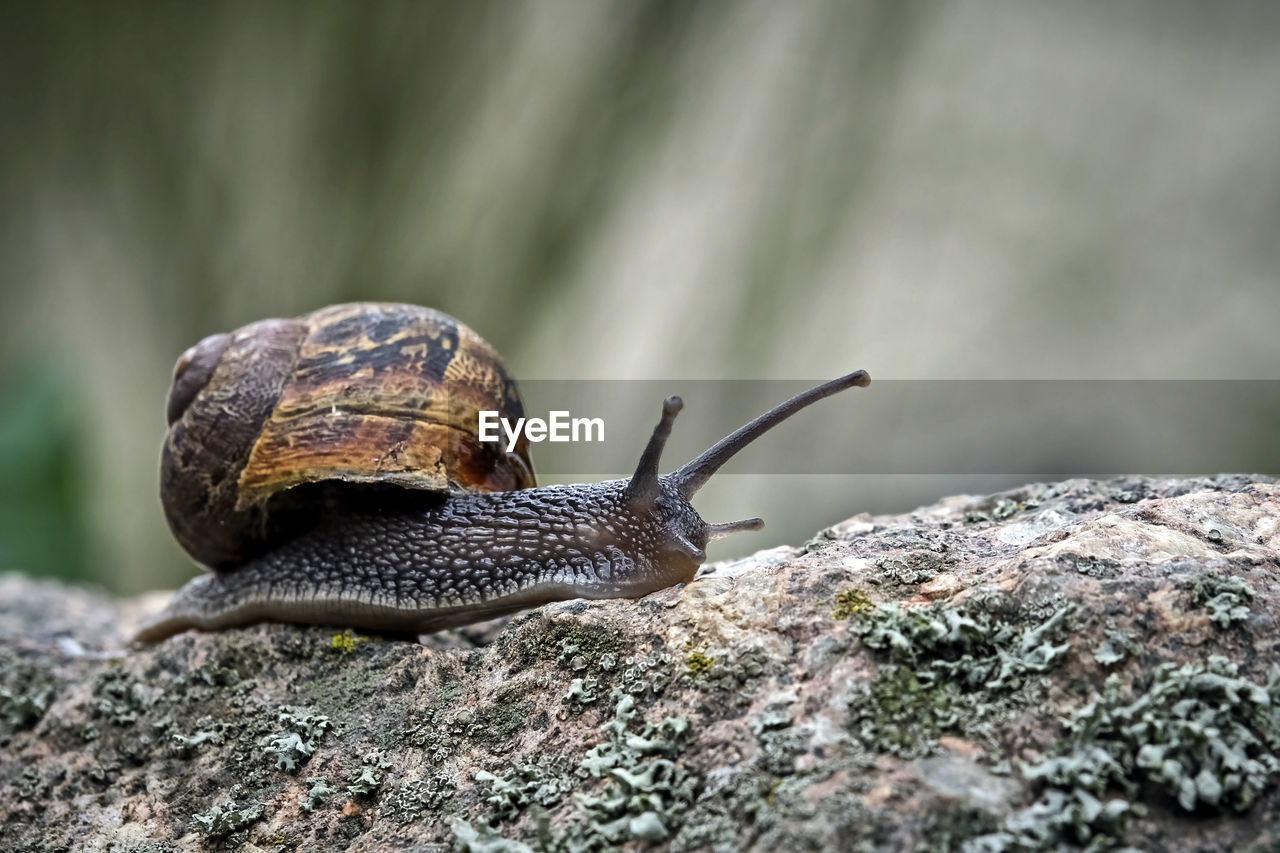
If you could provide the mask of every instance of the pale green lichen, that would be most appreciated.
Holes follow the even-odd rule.
[[[5,647],[0,646],[0,747],[7,746],[15,733],[33,728],[45,716],[62,686],[60,679],[53,678],[50,673],[29,660],[24,660]]]
[[[1121,571],[1121,565],[1118,561],[1108,558],[1075,554],[1062,554],[1057,559],[1058,564],[1064,567],[1074,569],[1078,574],[1097,579],[1109,579],[1118,577]]]
[[[1238,666],[1217,655],[1203,663],[1158,667],[1150,689],[1129,703],[1121,700],[1119,679],[1108,677],[1102,698],[1077,711],[1069,724],[1070,736],[1059,756],[1027,770],[1029,777],[1057,784],[1068,782],[1096,789],[1109,784],[1129,790],[1137,777],[1164,789],[1188,812],[1200,807],[1244,811],[1280,769],[1280,667],[1274,668],[1266,686],[1238,677]]]
[[[1070,648],[1066,636],[1070,605],[1061,606],[1040,624],[1025,625],[991,613],[979,606],[949,607],[940,604],[910,609],[896,604],[882,604],[854,623],[851,630],[870,648],[887,653],[890,660],[850,704],[849,730],[868,747],[906,757],[918,757],[932,752],[940,735],[950,730],[974,736],[1015,697],[1014,689],[1023,685],[1031,675],[1045,672],[1059,663]]]
[[[333,727],[330,721],[326,716],[309,714],[286,705],[277,712],[277,721],[286,727],[284,731],[265,737],[261,743],[268,755],[274,758],[276,769],[293,772],[306,762],[314,752],[322,735]]]
[[[99,675],[94,682],[91,712],[94,717],[104,718],[116,726],[130,726],[148,709],[148,702],[141,692],[135,679],[125,670],[117,666],[113,666]]]
[[[1025,778],[1046,786],[1039,802],[1010,816],[1001,831],[974,839],[964,846],[965,851],[1056,850],[1071,844],[1098,851],[1120,846],[1132,799],[1152,788],[1173,797],[1185,811],[1246,811],[1280,773],[1280,667],[1274,667],[1265,686],[1239,676],[1237,666],[1216,655],[1204,662],[1175,666],[1167,663],[1157,669],[1149,689],[1129,701],[1123,697],[1119,678],[1112,674],[1105,683],[1102,696],[1077,711],[1067,724],[1068,734],[1047,761],[1022,767]]]
[[[672,656],[665,652],[654,652],[647,655],[636,655],[628,656],[621,661],[622,669],[617,678],[619,689],[636,697],[651,692],[656,695],[662,693],[671,679],[671,670]]]
[[[912,853],[953,853],[966,850],[964,842],[995,832],[1001,823],[996,816],[981,808],[970,804],[956,803],[944,805],[923,815],[923,827]]]
[[[569,690],[561,700],[568,704],[579,707],[596,702],[599,698],[597,691],[599,684],[599,679],[589,676],[585,678],[576,678],[570,683]]]
[[[366,796],[370,795],[380,788],[384,780],[384,776],[380,771],[392,768],[392,763],[386,760],[382,753],[378,751],[372,751],[362,756],[360,765],[349,773],[347,791],[351,796]]]
[[[454,836],[458,853],[534,853],[533,848],[521,842],[502,837],[495,829],[484,824],[475,829],[467,820],[457,819],[450,825]]]
[[[415,779],[405,782],[382,796],[381,809],[401,825],[413,822],[425,811],[438,810],[456,794],[457,784],[451,777],[444,774],[438,774],[427,779]]]
[[[310,777],[306,780],[309,787],[307,795],[299,804],[301,809],[306,812],[311,813],[328,799],[337,790],[332,787],[321,777]]]
[[[1139,653],[1142,649],[1125,631],[1107,630],[1104,634],[1104,641],[1092,649],[1093,658],[1104,667],[1113,666]]]
[[[194,814],[191,819],[193,830],[208,837],[221,837],[240,830],[259,820],[263,815],[265,808],[263,804],[256,804],[239,807],[231,799],[222,803],[213,805],[207,812]]]
[[[382,778],[372,766],[362,765],[352,772],[348,779],[347,792],[354,796],[370,795],[382,785]]]
[[[611,719],[600,727],[606,739],[586,753],[576,768],[579,777],[605,780],[599,794],[574,793],[575,813],[558,838],[540,838],[539,849],[594,850],[610,849],[629,842],[658,843],[669,839],[679,828],[695,797],[697,781],[673,760],[685,747],[689,726],[687,717],[672,717],[637,728],[633,722],[636,716],[634,697],[619,688],[610,696],[615,710]],[[492,809],[494,821],[513,819],[530,806],[552,807],[579,785],[569,768],[530,763],[519,766],[500,776],[483,771],[475,778],[487,787],[485,800]],[[460,850],[501,850],[528,849],[490,845],[521,844],[461,821],[453,826]],[[543,834],[552,832],[544,823],[538,831]]]
[[[879,558],[874,562],[884,579],[899,585],[913,586],[930,580],[935,577],[943,562],[942,558],[937,554],[929,551],[902,552],[900,556]]]
[[[615,717],[601,727],[608,739],[590,750],[579,766],[592,776],[609,780],[600,795],[576,794],[574,798],[583,821],[577,829],[578,841],[617,844],[632,840],[654,843],[664,840],[678,827],[695,794],[695,780],[672,759],[685,748],[689,724],[687,717],[671,717],[654,724],[646,723],[639,732],[633,731],[634,701],[630,695],[614,691]]]
[[[54,690],[47,686],[43,688],[35,688],[15,693],[7,689],[0,689],[0,717],[9,728],[15,731],[31,728],[43,717],[51,702]]]
[[[173,733],[171,737],[174,745],[174,752],[183,757],[187,757],[194,753],[198,748],[207,744],[216,746],[225,743],[225,724],[216,724],[207,729],[199,729],[190,736],[185,736],[179,733]]]
[[[312,755],[315,749],[314,742],[304,740],[297,732],[287,732],[268,739],[265,751],[274,756],[277,769],[286,770],[291,772],[295,770]]]
[[[796,758],[805,751],[812,732],[811,726],[794,727],[791,712],[776,707],[767,710],[751,719],[749,727],[758,742],[758,750],[754,763],[756,767],[772,776],[787,776],[795,772]],[[766,800],[771,802],[773,796],[771,791]]]
[[[570,773],[554,764],[540,762],[522,764],[513,768],[500,778],[486,771],[479,771],[475,777],[476,781],[489,786],[485,801],[491,807],[493,816],[499,820],[510,820],[528,806],[534,804],[545,807],[554,806],[577,786]]]
[[[1237,578],[1225,576],[1217,572],[1205,572],[1196,578],[1192,590],[1192,598],[1194,602],[1210,611],[1210,621],[1222,628],[1227,628],[1236,622],[1247,622],[1250,613],[1249,604],[1256,595],[1255,591],[1245,582]]]
[[[1083,853],[1100,853],[1121,847],[1124,822],[1131,808],[1129,803],[1120,799],[1102,801],[1085,790],[1077,788],[1069,791],[1049,789],[1033,804],[1010,815],[1000,830],[969,839],[957,848],[964,853],[1024,853],[1028,851],[1052,851],[1071,850]],[[1131,848],[1124,848],[1130,853],[1139,853]]]
[[[1002,520],[1010,517],[1018,512],[1022,507],[1015,501],[1006,498],[1001,499],[996,502],[992,511],[992,517],[997,520]]]
[[[1069,604],[1060,608],[1038,626],[1020,628],[1012,622],[973,608],[955,608],[937,604],[926,608],[909,608],[894,603],[878,605],[872,616],[855,624],[853,629],[869,648],[887,651],[894,659],[918,667],[925,678],[948,678],[974,687],[997,688],[1007,686],[1026,674],[1046,671],[1058,663],[1070,647],[1069,641],[1054,642],[1065,635],[1066,621],[1072,609]]]

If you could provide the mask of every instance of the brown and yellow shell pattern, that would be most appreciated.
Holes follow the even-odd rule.
[[[382,483],[437,490],[462,488],[481,491],[502,491],[534,485],[529,467],[527,440],[516,451],[526,469],[509,466],[499,445],[477,441],[478,413],[485,409],[502,411],[505,417],[519,416],[520,402],[514,383],[506,374],[493,348],[466,326],[439,312],[424,308],[358,303],[331,307],[309,315],[309,334],[301,342],[296,364],[254,446],[240,478],[239,507],[258,503],[281,490],[319,480]]]
[[[169,409],[171,423],[162,461],[162,489],[166,496],[170,524],[182,545],[199,561],[216,567],[242,560],[268,539],[272,515],[288,515],[288,492],[306,484],[337,482],[389,485],[429,491],[501,491],[535,486],[526,439],[509,455],[503,445],[478,441],[478,413],[494,409],[510,420],[524,415],[518,392],[494,349],[467,326],[434,309],[393,303],[352,303],[332,306],[292,320],[267,320],[200,342],[179,360]]]

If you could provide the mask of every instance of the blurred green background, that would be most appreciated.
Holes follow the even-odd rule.
[[[155,496],[164,399],[174,358],[197,338],[266,316],[289,316],[350,298],[431,304],[461,318],[496,345],[519,378],[824,378],[861,366],[881,378],[1274,378],[1280,375],[1280,5],[1268,2],[909,3],[905,2],[255,2],[236,3],[84,2],[4,4],[0,28],[0,568],[92,580],[124,593],[175,584],[197,571],[170,540]],[[765,515],[769,530],[717,544],[716,558],[790,541],[859,511],[898,511],[958,490],[982,491],[1013,483],[983,477],[742,477],[714,480],[698,504],[711,519]],[[1275,424],[1263,418],[1252,432],[1260,446],[1275,442]]]

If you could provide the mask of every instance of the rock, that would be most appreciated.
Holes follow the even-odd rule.
[[[708,566],[693,583],[635,601],[563,602],[487,626],[433,635],[424,645],[357,635],[335,628],[264,625],[217,634],[186,633],[149,649],[125,648],[125,637],[163,598],[119,602],[100,594],[11,576],[0,579],[0,834],[9,850],[594,850],[656,846],[677,850],[1032,850],[1036,849],[1271,850],[1280,845],[1280,672],[1275,625],[1280,612],[1280,486],[1266,477],[1074,480],[981,497],[958,497],[897,517],[859,516],[825,531],[802,549],[775,549],[735,563]]]

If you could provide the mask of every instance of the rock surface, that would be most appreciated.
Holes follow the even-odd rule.
[[[0,836],[8,850],[593,850],[663,846],[676,850],[1032,850],[1036,849],[1275,850],[1280,844],[1280,690],[1276,622],[1280,612],[1280,486],[1265,477],[1134,479],[1032,485],[990,497],[956,497],[902,516],[851,518],[807,543],[709,567],[694,583],[634,601],[557,603],[497,624],[431,636],[424,645],[356,636],[337,628],[266,625],[214,635],[187,633],[153,648],[125,649],[124,638],[159,598],[130,602],[12,576],[0,579]]]

